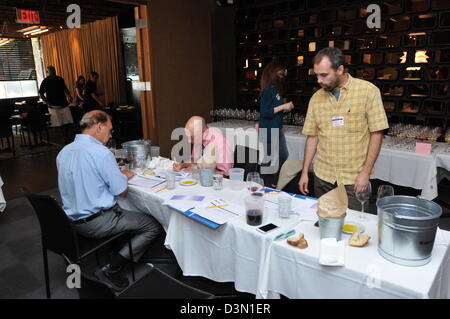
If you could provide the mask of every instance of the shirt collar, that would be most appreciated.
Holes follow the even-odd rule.
[[[102,143],[93,137],[87,134],[77,134],[75,138],[75,140],[89,140],[101,145],[103,145]]]
[[[341,89],[349,90],[351,86],[353,77],[348,73],[346,73],[348,77],[346,83],[339,89],[343,90]]]

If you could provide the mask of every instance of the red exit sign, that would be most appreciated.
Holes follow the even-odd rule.
[[[17,23],[28,24],[40,24],[40,19],[39,12],[35,10],[29,10],[16,8],[16,21]]]

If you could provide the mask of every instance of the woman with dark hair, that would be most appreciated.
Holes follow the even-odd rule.
[[[74,90],[75,88],[75,105],[77,106],[81,106],[84,101],[83,91],[85,86],[85,77],[81,75],[77,78],[75,85]]]
[[[263,70],[260,82],[261,86],[260,105],[259,138],[263,145],[265,154],[270,158],[265,157],[261,166],[261,174],[263,175],[266,185],[276,186],[278,179],[279,170],[288,157],[288,152],[285,137],[282,129],[283,123],[283,114],[292,110],[294,106],[292,102],[285,102],[284,93],[284,79],[286,71],[279,63],[272,61]]]

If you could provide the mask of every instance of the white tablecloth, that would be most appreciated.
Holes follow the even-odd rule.
[[[404,186],[422,190],[421,196],[427,199],[431,200],[438,196],[437,179],[437,166],[450,170],[450,153],[445,152],[446,144],[441,142],[437,150],[430,155],[419,154],[412,151],[402,150],[393,148],[386,145],[390,138],[385,137],[380,153],[374,167],[374,175],[371,177],[387,181],[396,185]],[[223,122],[215,122],[207,125],[220,128],[224,132],[228,133],[229,141],[234,145],[249,145],[254,148],[257,138],[253,123],[244,121],[227,121]],[[299,133],[301,128],[293,126],[285,126],[284,130],[285,134],[290,158],[303,160],[306,136]],[[246,144],[246,140],[243,136],[243,132],[254,139],[250,144]]]
[[[384,260],[376,250],[377,236],[375,216],[367,215],[366,230],[372,237],[369,246],[362,248],[346,247],[346,267],[321,267],[317,262],[319,242],[318,228],[312,226],[316,217],[313,208],[304,211],[301,216],[293,215],[288,219],[279,219],[277,212],[272,209],[266,209],[264,223],[271,222],[281,227],[268,234],[259,233],[255,227],[247,226],[245,216],[237,217],[219,228],[214,230],[161,204],[174,194],[190,194],[212,196],[218,196],[232,203],[242,205],[247,192],[245,188],[241,191],[234,191],[229,188],[228,180],[224,180],[224,190],[219,192],[199,186],[179,186],[174,190],[166,190],[156,194],[152,190],[130,185],[127,197],[119,201],[119,205],[126,209],[136,209],[153,215],[163,226],[167,233],[165,245],[173,251],[184,275],[201,276],[220,282],[234,282],[236,290],[255,294],[259,298],[277,298],[279,292],[291,298],[395,298],[399,297],[426,298],[448,297],[450,264],[450,254],[448,248],[450,237],[449,233],[440,231],[434,247],[432,262],[425,266],[411,268],[396,265]],[[283,242],[274,243],[272,239],[279,234],[293,228],[305,233],[310,246],[305,250],[289,247]],[[368,271],[372,267],[381,271],[381,288],[369,288],[365,285]],[[356,212],[349,212],[349,218],[355,219]]]
[[[0,212],[3,212],[5,210],[6,206],[6,202],[1,188],[2,188],[3,184],[3,181],[0,175]]]
[[[218,282],[234,282],[236,290],[256,294],[261,275],[261,269],[264,265],[265,255],[271,242],[271,237],[258,232],[255,227],[247,226],[245,216],[241,216],[215,230],[208,227],[198,222],[194,221],[162,204],[164,200],[175,194],[187,194],[219,196],[229,202],[241,205],[248,194],[244,184],[241,192],[232,190],[227,186],[229,181],[224,179],[224,190],[219,193],[210,188],[206,188],[199,185],[191,186],[179,186],[174,190],[168,190],[155,194],[150,190],[130,185],[126,199],[119,200],[119,204],[122,208],[131,210],[133,209],[152,214],[162,225],[167,234],[165,245],[173,251],[185,276],[202,276]],[[272,222],[282,229],[288,229],[295,220],[279,219],[277,211],[266,209],[264,223]]]
[[[320,240],[319,229],[310,222],[303,222],[296,228],[297,233],[302,232],[309,244],[308,248],[302,250],[289,245],[284,241],[275,243],[271,246],[263,272],[267,277],[263,280],[259,289],[260,297],[273,298],[281,294],[291,298],[349,298],[354,299],[371,298],[450,298],[450,233],[439,229],[435,242],[430,263],[419,267],[410,267],[397,265],[386,260],[380,256],[377,250],[378,235],[377,226],[377,215],[366,215],[366,221],[358,221],[359,212],[349,211],[345,221],[355,221],[361,223],[365,226],[365,233],[371,236],[369,243],[366,247],[352,247],[347,244],[350,235],[343,235],[342,240],[346,241],[345,254],[345,266],[337,267],[323,266],[318,263]]]

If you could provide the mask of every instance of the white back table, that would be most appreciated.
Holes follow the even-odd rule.
[[[421,196],[427,199],[431,200],[438,196],[438,185],[437,167],[441,167],[450,171],[450,153],[446,151],[447,147],[446,143],[437,143],[438,147],[429,155],[416,153],[412,150],[400,149],[389,145],[390,137],[385,137],[381,150],[374,167],[374,174],[370,177],[386,181],[396,185],[410,187],[421,190]],[[253,122],[233,120],[229,121],[215,122],[207,125],[218,128],[228,135],[229,142],[233,145],[245,145],[253,148],[257,148],[257,134]],[[303,160],[306,136],[301,134],[301,127],[291,126],[285,126],[283,130],[285,134],[289,154],[289,158]]]

